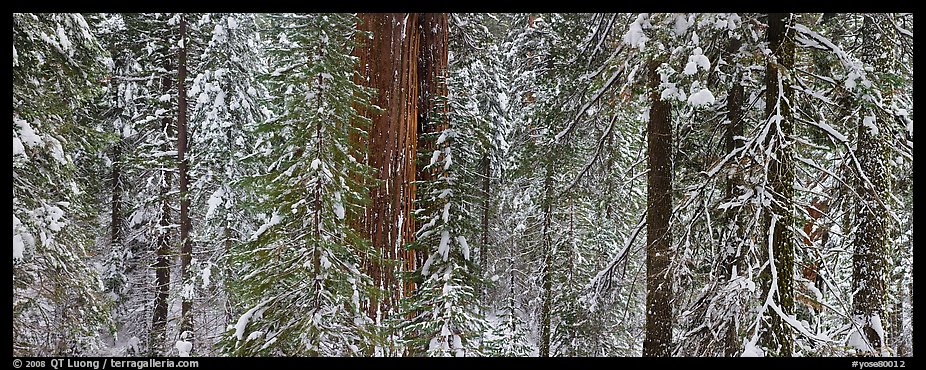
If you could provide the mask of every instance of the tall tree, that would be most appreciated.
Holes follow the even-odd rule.
[[[856,205],[855,218],[858,225],[855,231],[852,275],[853,299],[853,324],[858,327],[852,335],[858,337],[853,342],[863,355],[880,355],[888,343],[884,327],[887,270],[888,266],[887,252],[891,250],[889,233],[891,218],[888,207],[890,188],[886,144],[891,133],[889,122],[893,119],[889,106],[894,94],[889,77],[878,71],[882,68],[891,68],[893,53],[889,44],[894,30],[878,23],[891,24],[886,14],[865,14],[862,21],[860,58],[864,65],[875,67],[871,74],[862,76],[864,83],[853,86],[858,88],[858,103],[861,107],[860,115],[861,121],[858,125],[856,157],[858,162],[857,191],[861,198]]]
[[[662,99],[658,88],[661,80],[658,70],[663,61],[653,58],[647,65],[648,84],[651,104],[647,129],[647,159],[648,163],[647,182],[647,205],[646,284],[647,288],[646,301],[645,337],[643,343],[643,356],[667,356],[671,355],[672,335],[672,302],[673,292],[672,275],[669,268],[672,260],[671,237],[669,223],[672,213],[672,144],[671,103]]]
[[[99,273],[90,260],[94,235],[98,230],[99,209],[104,208],[102,199],[97,199],[98,191],[105,189],[98,183],[105,175],[94,170],[104,168],[104,162],[96,154],[105,148],[104,131],[89,105],[101,93],[100,84],[106,66],[102,63],[105,53],[82,14],[44,13],[13,13],[12,18],[12,135],[13,139],[12,188],[13,240],[12,274],[13,356],[89,355],[101,345],[101,334],[108,329],[109,315],[106,311]]]
[[[272,14],[267,16],[269,30],[275,34],[267,46],[273,71],[266,78],[273,115],[258,125],[259,143],[256,151],[267,169],[250,181],[258,196],[253,207],[266,213],[262,225],[242,243],[236,244],[230,257],[239,316],[221,343],[224,352],[232,355],[337,356],[355,356],[373,353],[378,343],[370,339],[370,319],[362,313],[361,300],[373,295],[370,279],[362,271],[360,256],[371,254],[368,242],[361,233],[351,227],[349,220],[361,216],[367,203],[364,184],[370,180],[371,169],[364,164],[360,153],[351,148],[351,135],[365,136],[368,120],[357,109],[366,106],[371,92],[352,81],[356,60],[348,53],[355,44],[357,18],[348,14]],[[303,313],[294,316],[296,307]]]
[[[153,355],[161,355],[167,339],[167,329],[170,286],[171,236],[172,223],[171,218],[172,211],[170,194],[172,186],[172,177],[170,171],[162,171],[159,186],[158,200],[160,209],[160,213],[158,221],[156,249],[156,260],[154,267],[156,276],[155,281],[152,315],[151,336],[149,342],[149,349]],[[161,146],[162,153],[170,152],[170,138],[174,133],[174,126],[170,117],[164,114],[159,130],[162,135]],[[172,84],[172,76],[166,74],[161,77],[161,93],[169,97]],[[171,64],[164,64],[164,71],[171,70]]]
[[[793,72],[795,55],[794,32],[791,26],[792,15],[788,13],[769,13],[768,17],[767,40],[769,48],[772,52],[766,65],[765,90],[765,116],[770,126],[766,140],[767,145],[772,148],[774,154],[769,160],[767,176],[771,189],[766,189],[771,195],[770,206],[764,220],[768,234],[767,268],[762,271],[763,296],[771,297],[770,310],[765,312],[763,342],[769,355],[788,357],[792,355],[794,344],[791,329],[783,316],[792,314],[794,303],[793,277],[794,265],[794,243],[792,232],[792,216],[794,176],[792,158],[794,148],[790,145],[793,131],[793,119],[791,109],[793,94],[790,80]]]
[[[197,289],[193,308],[199,318],[195,330],[199,355],[211,355],[220,349],[216,345],[229,324],[234,324],[237,297],[233,294],[235,281],[229,258],[235,245],[244,242],[259,225],[252,225],[258,211],[250,206],[260,194],[247,186],[253,175],[267,167],[263,156],[255,155],[263,146],[258,138],[264,137],[257,130],[258,123],[265,121],[269,103],[263,79],[266,75],[269,61],[257,24],[266,15],[252,14],[219,13],[203,15],[196,24],[199,30],[192,27],[187,37],[188,52],[192,71],[189,92],[189,131],[197,133],[189,138],[189,157],[197,159],[189,164],[191,217],[199,222],[190,236],[197,247],[193,256],[197,263],[193,266]]]
[[[178,29],[180,42],[177,54],[178,67],[177,74],[177,92],[178,96],[177,119],[177,142],[180,209],[179,217],[180,227],[180,262],[182,295],[180,329],[180,342],[176,345],[182,355],[188,355],[192,351],[193,321],[192,309],[193,303],[193,287],[191,267],[192,255],[192,240],[190,236],[191,226],[190,212],[189,175],[188,171],[189,163],[187,156],[188,149],[187,98],[186,80],[187,70],[187,23],[185,14],[180,14]]]
[[[730,156],[734,155],[734,151],[743,145],[741,138],[744,134],[744,115],[745,91],[742,81],[742,68],[737,64],[738,59],[737,55],[744,42],[731,32],[726,50],[725,59],[732,61],[732,78],[731,85],[727,93],[726,110],[726,129],[724,133],[724,147],[725,155]],[[744,263],[743,236],[745,227],[740,222],[733,207],[729,207],[724,213],[721,221],[728,233],[721,246],[722,256],[721,276],[729,281],[735,279],[744,269]],[[738,355],[740,342],[737,336],[738,321],[732,317],[727,320],[725,329],[723,350],[724,356],[731,357]],[[724,192],[725,201],[732,202],[740,195],[740,189],[743,185],[742,174],[737,168],[727,175]]]
[[[418,68],[419,39],[418,14],[380,13],[364,13],[359,15],[358,31],[372,36],[364,46],[355,48],[355,56],[359,58],[357,78],[360,85],[374,88],[377,92],[371,103],[381,108],[382,112],[362,111],[372,122],[369,136],[364,144],[367,149],[366,163],[375,169],[377,182],[370,190],[370,203],[363,218],[361,227],[372,242],[377,254],[364,256],[364,269],[381,292],[372,296],[367,307],[368,315],[378,321],[387,317],[400,298],[409,294],[401,282],[398,272],[413,271],[415,264],[414,250],[407,250],[406,246],[415,239],[415,221],[411,214],[414,209],[417,149]]]

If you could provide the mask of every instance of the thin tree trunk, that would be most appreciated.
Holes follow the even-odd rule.
[[[735,138],[744,136],[742,107],[745,100],[744,89],[739,79],[741,74],[737,71],[734,75],[734,80],[728,92],[727,103],[727,128],[725,134],[725,153],[730,154],[743,144]],[[742,268],[741,252],[738,248],[742,241],[743,229],[736,219],[734,209],[729,208],[724,212],[722,222],[727,226],[728,234],[722,250],[723,274],[721,281],[725,282],[734,277]],[[737,335],[736,318],[728,318],[724,335],[724,355],[728,357],[737,356],[740,344]],[[725,188],[725,199],[730,201],[738,197],[737,186],[742,184],[742,175],[737,171],[727,177]],[[727,60],[735,60],[735,55],[742,44],[741,40],[730,37],[726,55]]]
[[[773,229],[769,243],[772,250],[772,263],[762,273],[763,293],[767,295],[775,284],[775,292],[772,303],[779,307],[782,313],[788,315],[792,314],[794,297],[793,289],[794,249],[791,227],[793,218],[792,213],[793,176],[792,150],[788,142],[792,133],[791,100],[794,94],[787,79],[794,65],[794,50],[793,31],[789,26],[791,15],[786,13],[773,13],[768,15],[767,38],[775,59],[768,61],[766,69],[766,115],[771,121],[773,127],[770,131],[768,144],[775,146],[774,156],[770,159],[768,178],[774,198],[770,209],[765,218],[765,225]],[[789,326],[774,309],[768,308],[764,329],[763,342],[770,356],[790,357],[793,352],[793,338]]]
[[[669,225],[672,209],[672,170],[671,153],[672,147],[671,104],[661,99],[658,87],[660,80],[657,70],[661,62],[657,60],[650,60],[648,70],[651,105],[649,116],[648,129],[647,216],[646,281],[647,286],[646,305],[645,336],[643,344],[643,356],[649,357],[670,356],[672,343],[672,321],[673,281],[669,267],[671,263],[671,238]]]
[[[121,136],[113,146],[112,151],[111,192],[111,251],[119,251],[123,248],[122,225],[122,201],[121,197],[123,192],[121,175],[122,176],[121,160],[123,143]]]
[[[162,176],[159,194],[161,206],[161,211],[157,241],[156,260],[154,267],[156,276],[155,287],[155,295],[152,313],[152,325],[149,350],[154,356],[163,355],[162,351],[166,342],[166,329],[170,280],[170,227],[171,223],[170,218],[171,209],[169,198],[171,175],[170,171],[162,171]],[[167,140],[172,132],[171,119],[168,115],[162,119],[162,125],[161,129],[165,137],[163,150],[169,150]],[[162,81],[162,93],[167,94],[171,91],[172,82],[170,76],[163,76]],[[164,69],[170,71],[171,67],[168,63]]]
[[[187,129],[187,107],[185,82],[187,70],[186,55],[186,25],[185,15],[181,13],[179,21],[179,28],[181,43],[178,53],[178,72],[177,77],[178,107],[177,126],[178,134],[177,143],[179,175],[180,216],[180,234],[181,248],[180,252],[182,293],[180,332],[180,338],[193,343],[193,317],[192,313],[193,295],[193,280],[191,275],[192,241],[190,237],[191,223],[189,212],[190,200],[189,192],[188,163],[186,156],[188,150]]]
[[[322,272],[321,259],[322,250],[321,245],[323,241],[322,236],[322,216],[321,212],[323,207],[322,195],[323,183],[320,175],[315,184],[313,204],[314,209],[313,220],[313,230],[312,263],[314,276],[313,283],[313,287],[314,293],[312,311],[313,315],[321,310],[321,292],[323,287],[324,273]],[[315,158],[322,158],[323,139],[322,134],[322,123],[320,119],[316,124],[315,143]],[[324,95],[323,82],[323,77],[319,74],[317,78],[318,88],[316,95],[317,109],[322,109],[322,104]],[[319,347],[318,340],[318,330],[313,330],[311,334],[311,349],[309,352],[311,356],[316,356],[319,354],[315,349]]]
[[[482,157],[483,190],[482,225],[482,242],[479,253],[479,268],[482,270],[483,278],[487,278],[484,274],[488,271],[487,260],[488,262],[489,233],[490,205],[491,163],[490,156],[486,154]],[[483,284],[482,291],[483,298],[487,293],[487,289]]]
[[[542,296],[540,342],[539,357],[550,357],[551,331],[552,283],[555,254],[553,250],[553,245],[551,239],[551,233],[553,193],[553,161],[548,159],[544,184],[543,220],[542,229],[542,248],[544,257],[543,262],[544,264],[542,274]]]

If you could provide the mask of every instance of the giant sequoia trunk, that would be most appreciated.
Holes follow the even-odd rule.
[[[661,99],[659,89],[660,79],[657,69],[662,62],[652,59],[648,64],[648,80],[651,103],[648,126],[647,219],[646,276],[647,293],[646,298],[645,336],[643,344],[643,356],[670,356],[672,339],[672,317],[673,281],[669,267],[671,263],[671,238],[669,224],[672,211],[672,170],[671,153],[672,147],[671,104]]]
[[[415,251],[405,247],[414,240],[416,229],[412,213],[415,209],[416,189],[415,182],[419,173],[426,178],[433,175],[420,170],[416,164],[419,131],[440,130],[443,124],[433,124],[431,115],[445,108],[435,105],[434,96],[445,95],[446,86],[440,77],[447,67],[447,15],[390,13],[360,14],[359,31],[371,33],[372,39],[354,51],[359,60],[358,83],[378,90],[371,103],[383,109],[380,113],[364,112],[373,121],[365,144],[367,151],[367,164],[376,169],[376,177],[380,182],[371,188],[370,197],[371,201],[359,226],[371,240],[379,256],[364,256],[364,267],[376,287],[382,289],[382,295],[372,297],[367,309],[370,316],[376,318],[378,311],[385,317],[401,297],[410,295],[416,285],[410,280],[400,281],[402,274],[416,270],[419,264]]]
[[[856,154],[861,172],[857,190],[861,197],[856,206],[856,216],[857,228],[855,232],[853,262],[853,318],[869,348],[861,352],[870,355],[877,355],[885,344],[885,340],[876,328],[881,326],[884,318],[884,307],[886,264],[885,256],[889,250],[888,227],[887,223],[890,217],[880,201],[885,201],[889,193],[888,172],[886,166],[885,130],[882,117],[877,110],[867,106],[868,102],[861,102],[863,106],[861,120],[858,125],[858,141]],[[888,61],[883,59],[888,55],[879,37],[884,36],[875,23],[874,15],[864,15],[862,34],[863,49],[861,57],[864,63],[879,68],[887,67]],[[881,96],[890,101],[891,89],[884,89]]]
[[[773,53],[774,59],[769,60],[766,67],[766,114],[772,127],[769,131],[767,144],[774,146],[774,154],[770,160],[768,171],[768,181],[772,188],[773,200],[764,221],[770,236],[768,246],[771,250],[771,262],[761,274],[764,297],[774,291],[772,303],[780,309],[780,313],[772,307],[767,310],[763,330],[763,342],[770,356],[791,356],[793,351],[793,338],[788,324],[782,319],[781,315],[791,315],[793,311],[794,294],[793,289],[794,249],[791,229],[792,221],[793,170],[792,151],[789,141],[793,131],[792,124],[791,102],[793,97],[793,91],[788,81],[794,65],[794,50],[793,31],[789,25],[791,14],[772,13],[768,15],[767,35],[769,46]]]
[[[440,149],[436,142],[438,135],[448,127],[447,115],[449,107],[446,102],[447,90],[446,80],[448,64],[448,26],[446,13],[423,13],[418,15],[419,48],[417,72],[418,76],[418,102],[417,123],[418,133],[417,150],[421,158],[416,165],[416,176],[418,182],[426,182],[434,180],[441,176],[447,176],[444,167],[424,168],[429,164],[432,152]],[[411,271],[424,263],[427,251],[415,253],[416,261],[406,261],[406,271]],[[416,208],[427,208],[426,213],[434,213],[438,204],[419,204]],[[410,292],[415,286],[410,280],[405,287],[405,291]]]
[[[178,72],[177,76],[178,108],[177,125],[178,135],[177,142],[180,202],[180,233],[181,249],[180,247],[182,297],[180,330],[182,339],[192,342],[193,319],[192,314],[192,291],[193,283],[191,274],[192,242],[190,238],[191,222],[189,214],[190,200],[188,186],[188,161],[186,157],[187,147],[187,109],[185,81],[187,69],[186,62],[186,23],[185,16],[181,14],[179,22],[179,29],[181,41],[181,45],[178,51]]]

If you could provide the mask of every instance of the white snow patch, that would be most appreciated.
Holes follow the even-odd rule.
[[[182,288],[181,297],[185,299],[186,300],[193,300],[194,298],[194,285],[191,283],[187,284],[184,284]]]
[[[60,141],[50,136],[46,136],[46,142],[50,150],[50,153],[53,159],[55,159],[58,163],[63,164],[67,163],[63,149]]]
[[[704,54],[703,56],[703,51],[700,47],[696,47],[692,52],[692,54],[689,58],[683,73],[687,75],[692,75],[696,73],[699,67],[704,70],[709,70],[711,65],[708,58]]]
[[[176,156],[178,155],[178,151],[174,150],[170,151],[160,151],[152,153],[151,156],[156,158],[161,157],[171,157]]]
[[[261,303],[250,309],[242,315],[234,326],[235,332],[235,336],[238,340],[242,340],[243,336],[246,326],[250,319],[254,316],[256,312],[264,306],[270,300],[266,300]]]
[[[263,234],[268,229],[273,226],[277,224],[281,221],[281,217],[277,213],[273,213],[270,220],[266,223],[259,227],[257,231],[252,235],[251,240],[255,240]]]
[[[713,104],[715,102],[715,98],[708,88],[704,88],[688,97],[687,104],[697,107]]]
[[[225,195],[225,191],[223,187],[220,187],[208,198],[207,203],[207,212],[204,219],[211,219],[214,215],[216,208],[221,204],[223,200]]]
[[[847,345],[854,348],[860,352],[874,352],[873,348],[864,337],[861,331],[865,324],[865,319],[859,315],[853,315],[853,321],[856,327],[852,331],[847,341]]]
[[[436,255],[432,254],[431,254],[425,262],[422,268],[422,275],[424,276],[428,276],[430,267],[433,262],[434,256]]]
[[[66,221],[61,221],[65,213],[62,209],[54,205],[45,205],[45,219],[48,221],[47,226],[49,230],[56,232],[60,231],[62,227],[66,225]]]
[[[66,52],[69,57],[73,57],[74,51],[71,43],[68,38],[64,29],[60,24],[57,29],[57,34],[62,50]]]
[[[445,262],[448,258],[449,252],[449,244],[450,236],[448,231],[444,230],[441,234],[441,239],[438,250]]]
[[[836,130],[826,122],[814,122],[814,124],[820,128],[825,131],[831,136],[836,139],[842,142],[846,142],[848,140],[847,137]]]
[[[202,269],[201,273],[201,277],[203,282],[202,287],[204,289],[210,284],[211,280],[211,270],[212,264],[208,264]]]
[[[868,129],[870,135],[875,136],[879,135],[879,129],[876,124],[876,120],[874,116],[865,116],[862,123],[864,127]]]
[[[24,254],[25,246],[23,241],[22,236],[14,232],[13,237],[13,260],[24,260]]]
[[[880,339],[880,343],[885,343],[885,337],[886,339],[884,328],[883,330],[882,322],[878,314],[875,314],[869,317],[869,322],[872,329],[876,332]]]
[[[647,22],[646,20],[647,16],[646,14],[640,14],[634,22],[630,24],[628,31],[623,35],[623,41],[633,47],[641,49],[645,48],[645,43],[650,39],[645,34],[643,30]]]
[[[744,351],[742,352],[741,357],[764,357],[764,352],[753,343],[750,341],[746,341]]]
[[[435,150],[432,154],[432,156],[429,163],[429,166],[433,166],[439,159],[440,152],[439,150]]]
[[[676,36],[681,36],[686,33],[688,29],[691,24],[687,22],[687,19],[684,14],[677,16],[675,22],[673,30]]]
[[[340,192],[335,192],[333,197],[334,199],[333,209],[336,215],[339,220],[343,220],[345,215],[345,209],[343,205],[341,194]]]
[[[20,139],[22,143],[29,147],[35,146],[41,143],[42,139],[41,135],[35,132],[35,131],[27,121],[16,117],[13,117],[13,124],[20,128]]]
[[[470,248],[466,239],[464,236],[459,236],[458,235],[457,240],[461,246],[462,252],[465,260],[469,260],[470,258]]]
[[[343,220],[345,216],[345,210],[342,203],[338,200],[333,205],[333,212],[334,210],[336,216],[339,220]]]
[[[20,155],[24,155],[25,153],[25,149],[21,140],[17,136],[13,136],[13,156]]]
[[[856,79],[857,81],[861,76],[857,72],[853,70],[847,75],[845,83],[845,87],[850,90],[856,87],[857,85]]]
[[[175,347],[178,351],[179,355],[179,357],[189,357],[192,349],[192,343],[187,341],[181,340],[180,340],[175,343]]]

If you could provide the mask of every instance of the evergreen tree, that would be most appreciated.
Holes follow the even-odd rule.
[[[359,257],[369,252],[369,245],[348,222],[361,215],[366,201],[363,184],[371,173],[350,142],[352,135],[365,136],[357,122],[368,122],[359,115],[355,107],[364,105],[370,93],[352,82],[355,59],[347,53],[355,41],[355,17],[341,14],[268,14],[273,35],[267,51],[274,69],[265,80],[272,97],[271,106],[280,108],[267,120],[260,123],[257,131],[261,138],[257,150],[271,165],[254,180],[254,189],[260,193],[257,208],[267,213],[263,224],[243,243],[233,247],[234,293],[240,297],[239,307],[244,311],[223,341],[224,352],[234,355],[301,355],[348,356],[369,353],[367,334],[368,319],[363,316],[360,299],[370,295],[370,279],[362,272]],[[294,316],[294,309],[304,313]]]
[[[92,353],[101,347],[101,334],[108,328],[109,316],[99,272],[91,263],[98,205],[94,192],[99,174],[86,169],[102,165],[97,154],[104,146],[103,128],[93,122],[91,103],[101,92],[100,83],[104,66],[102,49],[83,16],[79,14],[43,13],[13,13],[13,353],[17,356],[47,356],[55,354],[79,355]]]

